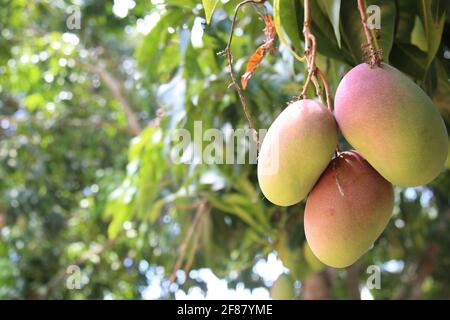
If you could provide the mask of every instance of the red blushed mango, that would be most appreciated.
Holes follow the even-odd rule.
[[[313,100],[306,99],[294,102],[287,107],[275,120],[267,132],[262,143],[259,154],[257,171],[260,188],[267,199],[276,205],[287,206],[295,204],[303,200],[311,190],[323,171],[331,160],[338,141],[336,124],[332,113],[322,104]]]
[[[448,140],[445,125],[437,109],[425,92],[411,80],[396,69],[383,63],[380,67],[371,68],[366,64],[360,64],[348,72],[339,84],[335,99],[335,117],[342,132],[347,140],[382,176],[394,184],[407,187],[427,184],[437,177],[445,162],[448,150]]]
[[[393,186],[377,172],[355,151],[342,153],[332,161],[315,186],[307,199],[304,218],[304,225],[306,238],[311,249],[320,261],[332,267],[343,268],[352,264],[369,249],[385,228],[391,216],[394,203]]]

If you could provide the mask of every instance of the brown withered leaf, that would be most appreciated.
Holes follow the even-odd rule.
[[[264,28],[265,35],[265,39],[264,43],[260,46],[250,58],[247,64],[246,72],[242,75],[241,79],[241,83],[244,90],[246,89],[248,81],[253,75],[256,70],[257,69],[268,52],[273,52],[274,48],[273,46],[275,41],[276,35],[276,31],[275,24],[271,16],[265,14],[264,18],[265,22],[265,30]]]

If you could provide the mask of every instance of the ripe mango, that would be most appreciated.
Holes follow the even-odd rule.
[[[312,251],[323,263],[336,268],[343,268],[352,264],[369,249],[385,228],[392,214],[394,202],[394,196],[392,184],[387,181],[377,172],[355,151],[342,153],[332,161],[311,192],[307,200],[305,209],[304,224],[306,238]]]
[[[276,205],[285,206],[296,204],[306,197],[330,161],[337,144],[337,126],[331,112],[321,103],[313,100],[306,99],[291,103],[275,120],[267,132],[261,145],[258,161],[257,171],[260,188],[267,199]]]
[[[337,88],[335,100],[335,117],[342,132],[347,140],[384,178],[395,184],[406,187],[427,184],[437,177],[445,162],[448,150],[448,142],[447,133],[444,122],[435,106],[425,92],[412,81],[398,70],[386,64],[373,68],[364,63],[357,66],[348,72],[344,77]]]

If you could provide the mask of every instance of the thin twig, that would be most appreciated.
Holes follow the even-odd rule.
[[[330,112],[332,112],[334,108],[333,105],[333,100],[332,98],[330,86],[321,70],[317,68],[316,72],[320,79],[325,89],[327,106]],[[341,152],[341,151],[340,147],[338,142],[335,152],[334,157],[338,157]]]
[[[326,95],[326,103],[329,110],[332,111],[333,109],[332,105],[332,101],[331,92],[329,84],[326,79],[326,78],[319,68],[317,68],[316,72],[322,83],[324,87]]]
[[[196,214],[183,242],[180,246],[178,251],[179,251],[177,259],[175,263],[173,271],[169,278],[169,282],[172,283],[175,281],[177,271],[181,269],[190,241],[203,214],[207,211],[208,207],[206,201],[202,201],[197,208]]]
[[[234,33],[234,31],[237,19],[237,15],[241,7],[247,4],[263,4],[266,0],[247,0],[238,4],[235,9],[234,14],[232,21],[231,29],[229,39],[226,48],[222,51],[217,54],[225,56],[226,55],[229,67],[229,72],[232,80],[232,84],[237,92],[242,105],[244,113],[251,130],[253,131],[253,137],[259,149],[260,144],[258,134],[256,127],[255,122],[252,117],[248,103],[239,84],[233,69],[233,57],[231,51],[231,45]]]
[[[200,240],[201,234],[202,233],[198,232],[193,239],[191,249],[186,263],[184,267],[184,270],[185,274],[189,274],[188,273],[192,267],[197,250]],[[205,219],[201,219],[199,226],[200,231],[202,229],[204,225],[206,220]]]
[[[138,117],[135,114],[131,105],[125,97],[123,87],[120,81],[116,79],[100,64],[94,65],[87,63],[79,61],[80,65],[87,71],[97,75],[101,79],[111,92],[114,97],[120,105],[126,116],[127,122],[128,127],[130,132],[137,136],[141,133],[142,129],[139,123]]]

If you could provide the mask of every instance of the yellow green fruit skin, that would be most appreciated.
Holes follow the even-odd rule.
[[[325,265],[315,256],[306,240],[304,243],[303,252],[306,260],[310,268],[315,272],[321,272],[325,267]]]
[[[344,136],[351,145],[385,178],[394,184],[405,187],[422,185],[430,182],[438,176],[445,162],[448,150],[448,137],[444,122],[435,106],[425,92],[412,81],[395,68],[385,64],[380,67],[371,68],[366,64],[360,64],[347,73],[338,86],[335,99],[335,117]]]
[[[449,170],[450,168],[450,148],[447,156],[446,165],[446,166]]]
[[[272,286],[270,290],[271,296],[273,300],[291,300],[294,298],[295,294],[293,283],[289,276],[285,274],[281,274],[277,279]]]
[[[331,159],[338,140],[336,123],[332,114],[322,103],[312,100],[307,99],[294,102],[287,107],[275,120],[267,132],[262,143],[259,154],[257,171],[260,188],[267,199],[276,205],[287,206],[295,204],[303,200],[310,191]]]
[[[343,268],[352,264],[369,249],[385,228],[392,214],[394,203],[394,196],[392,184],[385,179],[377,172],[355,151],[342,153],[332,161],[310,194],[306,203],[304,221],[305,233],[309,246],[318,259],[327,265],[336,268]]]

